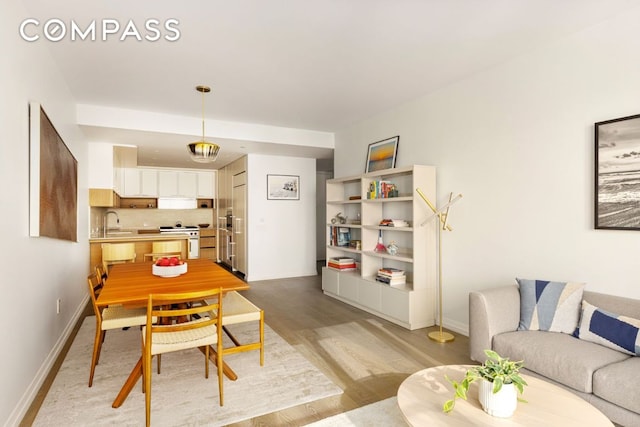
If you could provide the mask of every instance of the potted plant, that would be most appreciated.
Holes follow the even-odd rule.
[[[518,397],[518,392],[522,395],[526,382],[518,373],[525,363],[521,361],[512,361],[491,350],[485,350],[488,359],[481,365],[472,367],[468,369],[463,380],[459,382],[446,377],[448,381],[453,385],[455,392],[453,399],[446,401],[443,406],[443,412],[448,413],[454,409],[456,397],[467,400],[467,394],[471,384],[477,380],[481,380],[479,387],[479,400],[485,411],[491,415],[499,417],[510,417],[515,410],[518,400],[526,402]]]

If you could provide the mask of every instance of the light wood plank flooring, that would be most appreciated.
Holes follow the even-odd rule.
[[[344,390],[343,394],[323,399],[234,424],[235,427],[258,426],[301,426],[326,417],[394,396],[401,382],[413,372],[429,367],[444,364],[473,364],[468,355],[468,338],[457,334],[454,342],[445,344],[436,343],[428,339],[427,333],[436,327],[410,331],[326,296],[321,291],[321,276],[252,282],[251,289],[242,293],[265,311],[265,322]],[[20,425],[30,426],[54,376],[53,372]]]

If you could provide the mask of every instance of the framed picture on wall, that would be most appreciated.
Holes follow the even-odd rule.
[[[289,175],[267,175],[267,200],[299,200],[300,196],[299,189],[299,176]]]
[[[365,173],[386,169],[393,168],[395,167],[396,160],[399,140],[399,136],[395,136],[390,138],[369,144],[368,149],[365,171]]]
[[[595,229],[640,230],[640,115],[626,117],[595,123]]]

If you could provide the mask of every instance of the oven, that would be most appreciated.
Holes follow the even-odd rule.
[[[161,226],[159,228],[160,234],[185,234],[189,236],[188,241],[187,259],[195,259],[199,258],[199,227],[195,226]]]

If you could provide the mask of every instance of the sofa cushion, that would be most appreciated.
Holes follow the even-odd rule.
[[[508,357],[512,360],[523,360],[525,368],[579,391],[592,394],[592,381],[593,373],[604,366],[625,360],[630,357],[622,353],[597,344],[581,340],[567,334],[539,331],[516,331],[496,335],[493,339],[492,348],[503,357]]]
[[[583,300],[582,305],[582,312],[578,329],[575,335],[581,339],[600,344],[631,355],[640,355],[640,320],[610,312],[597,307]]]
[[[593,393],[603,399],[620,406],[633,412],[640,413],[640,389],[632,378],[640,371],[640,358],[636,357],[631,357],[623,361],[609,365],[599,369],[594,373],[593,382]]]
[[[520,322],[517,330],[540,330],[572,334],[577,326],[580,312],[580,305],[583,295],[584,283],[568,282],[559,282],[523,279],[518,279],[520,294]]]

